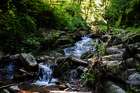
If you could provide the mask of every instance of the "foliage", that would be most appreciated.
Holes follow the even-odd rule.
[[[59,5],[57,5],[54,9],[57,11],[54,11],[55,16],[56,14],[57,21],[56,19],[56,23],[55,25],[57,29],[66,29],[70,31],[73,31],[79,28],[82,29],[86,29],[87,27],[86,22],[82,17],[80,13],[81,13],[80,5],[75,3],[76,4],[72,3],[64,2],[66,3],[63,3]]]
[[[140,71],[140,64],[136,64],[136,69],[139,73]]]
[[[6,15],[1,15],[0,18],[1,16],[0,21],[0,28],[1,26],[0,33],[0,41],[1,47],[3,47],[5,51],[7,49],[8,52],[8,49],[12,51],[12,48],[18,48],[14,45],[17,43],[18,43],[18,38],[20,38],[19,32],[21,28],[21,24],[20,26],[18,18],[15,17],[9,14],[4,14]]]
[[[1,26],[0,33],[0,40],[1,48],[6,52],[14,53],[17,52],[22,52],[24,49],[24,51],[28,50],[34,50],[37,45],[38,45],[39,39],[35,39],[39,37],[37,36],[32,36],[31,37],[32,33],[37,34],[37,30],[36,25],[37,25],[35,21],[37,21],[34,18],[28,15],[23,16],[19,16],[15,14],[7,13],[0,16],[0,28]],[[25,49],[27,50],[25,50],[24,46],[27,45],[32,45],[29,47]],[[33,39],[31,38],[34,37]]]
[[[38,45],[39,39],[35,39],[39,37],[37,35],[36,37],[35,34],[38,34],[37,29],[37,25],[36,21],[37,21],[34,17],[27,14],[23,11],[20,11],[20,13],[17,9],[17,6],[15,6],[15,2],[13,2],[10,0],[9,0],[8,7],[7,5],[8,9],[7,12],[3,13],[3,9],[0,14],[1,14],[0,17],[0,41],[1,47],[0,47],[3,51],[7,52],[12,53],[22,52],[23,50],[26,51],[26,49],[29,53],[30,52],[36,48],[33,47],[36,47]],[[31,46],[27,48],[26,45],[30,45]],[[33,32],[34,36],[30,36],[32,35]],[[32,39],[30,38],[35,37]],[[9,8],[10,7],[12,8]],[[36,40],[33,40],[34,39]],[[31,51],[28,51],[29,50]]]
[[[104,55],[105,53],[106,48],[105,50],[106,47],[104,43],[99,43],[101,44],[96,45],[97,51],[99,55]]]
[[[19,16],[20,25],[23,26],[22,29],[24,32],[30,33],[36,31],[37,30],[36,26],[37,28],[37,25],[35,21],[36,21],[34,18],[28,15],[24,15],[26,16]]]
[[[32,52],[30,51],[34,52],[34,49],[36,52],[38,48],[39,50],[40,46],[40,45],[43,40],[44,39],[40,36],[33,34],[26,36],[22,42],[24,47],[22,47],[22,51],[27,52]]]
[[[107,30],[107,26],[104,24],[100,24],[96,26],[98,27],[100,32],[106,32]]]
[[[16,8],[17,14],[21,14],[19,15],[23,14],[34,15],[36,15],[41,12],[47,10],[49,8],[49,4],[48,6],[45,2],[45,4],[43,3],[39,0],[11,0],[14,2],[12,2],[15,8]]]
[[[135,37],[140,35],[140,28],[130,27],[129,27],[125,29],[114,28],[112,34],[112,35],[117,37],[121,39],[122,42],[127,42],[128,43],[130,39],[132,42]]]
[[[128,27],[127,26],[126,31],[130,32],[134,32],[135,33],[140,34],[140,27]]]
[[[100,61],[99,57],[95,56],[93,59],[93,60],[87,69],[88,70],[84,72],[81,78],[83,82],[82,86],[83,85],[87,85],[85,86],[97,92],[98,93],[104,92],[102,91],[104,90],[99,90],[103,88],[104,80],[107,74],[106,75],[107,70],[106,66],[101,65],[101,59]]]
[[[93,86],[95,84],[96,76],[94,71],[92,70],[88,70],[88,72],[84,72],[81,76],[81,80],[83,81],[83,85],[87,84],[85,85],[90,84]]]
[[[126,26],[131,26],[136,25],[140,22],[136,21],[140,19],[139,13],[140,15],[140,12],[138,11],[140,3],[140,0],[108,0],[110,1],[110,5],[106,8],[105,17],[106,21],[107,19],[109,23],[116,26],[116,27],[123,26],[123,25]]]
[[[100,41],[96,41],[94,44],[96,48],[96,54],[100,56],[103,56],[105,54],[106,50],[106,43],[102,42],[104,41],[98,40]]]

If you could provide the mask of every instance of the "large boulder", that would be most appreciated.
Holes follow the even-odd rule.
[[[29,53],[28,54],[26,53],[21,53],[20,57],[25,63],[26,64],[30,66],[36,66],[37,64],[37,62],[34,56]]]
[[[34,56],[29,53],[21,53],[19,57],[22,62],[24,68],[27,70],[32,72],[33,70],[33,72],[37,70],[38,69],[38,65],[36,60]]]
[[[29,66],[36,66],[37,64],[37,62],[34,56],[29,53],[28,54],[26,53],[21,53],[20,56],[21,60],[25,62],[24,63],[28,65]]]

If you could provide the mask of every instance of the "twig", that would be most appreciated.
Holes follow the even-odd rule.
[[[6,85],[0,87],[0,89],[6,88],[14,85],[19,85],[25,83],[23,82],[18,83],[20,84],[14,83]]]
[[[34,75],[28,72],[23,69],[19,69],[19,71],[20,71],[27,74],[28,75],[32,76]]]

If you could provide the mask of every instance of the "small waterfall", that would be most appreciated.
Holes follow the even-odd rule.
[[[14,78],[15,70],[15,64],[11,62],[9,62],[9,63],[5,65],[6,64],[2,64],[0,67],[0,80],[6,80],[4,79],[11,80]],[[2,67],[2,65],[3,65],[3,66]]]
[[[73,56],[79,58],[85,53],[88,52],[94,52],[95,50],[94,43],[92,39],[93,38],[87,37],[89,36],[85,36],[80,38],[82,39],[82,40],[75,43],[75,46],[69,48],[65,48],[64,51],[64,52],[66,56]]]
[[[52,68],[51,70],[51,65],[46,64],[42,63],[40,63],[39,66],[39,72],[37,81],[34,83],[35,85],[44,86],[48,86],[55,85],[55,84],[57,81],[57,79],[54,79],[52,75],[53,73]]]
[[[11,80],[14,78],[15,65],[13,63],[9,63],[6,67],[6,73],[7,71],[6,79]]]

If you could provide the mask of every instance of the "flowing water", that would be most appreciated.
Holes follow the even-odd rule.
[[[3,66],[0,66],[0,80],[6,80],[4,79],[11,80],[14,78],[15,67],[15,64],[11,62],[11,63],[6,64],[3,68]]]
[[[12,80],[14,77],[15,65],[13,63],[9,63],[6,68],[7,68],[6,72],[7,72],[6,78],[9,80]]]
[[[36,82],[34,84],[41,86],[48,86],[55,85],[55,84],[57,81],[57,79],[54,79],[52,75],[53,73],[52,68],[51,70],[51,65],[46,64],[42,63],[40,63],[39,66],[39,71],[38,78]]]
[[[94,43],[93,39],[87,36],[83,36],[85,37],[81,37],[82,40],[75,43],[76,44],[72,47],[66,48],[64,50],[65,55],[68,56],[73,56],[79,58],[85,53],[90,52],[94,52],[95,50]]]
[[[87,36],[85,36],[81,38],[82,40],[75,43],[75,46],[69,48],[65,48],[64,51],[66,56],[72,56],[80,58],[82,55],[83,54],[87,52],[94,52],[95,50],[94,43],[92,39]],[[42,63],[40,64],[39,65],[39,71],[38,78],[36,82],[34,84],[41,86],[45,85],[46,86],[55,85],[55,82],[57,82],[57,79],[54,79],[52,75],[53,73],[52,68],[51,70],[51,66],[50,64],[46,64]],[[72,75],[73,77],[73,74]],[[74,75],[75,77],[75,74]]]

